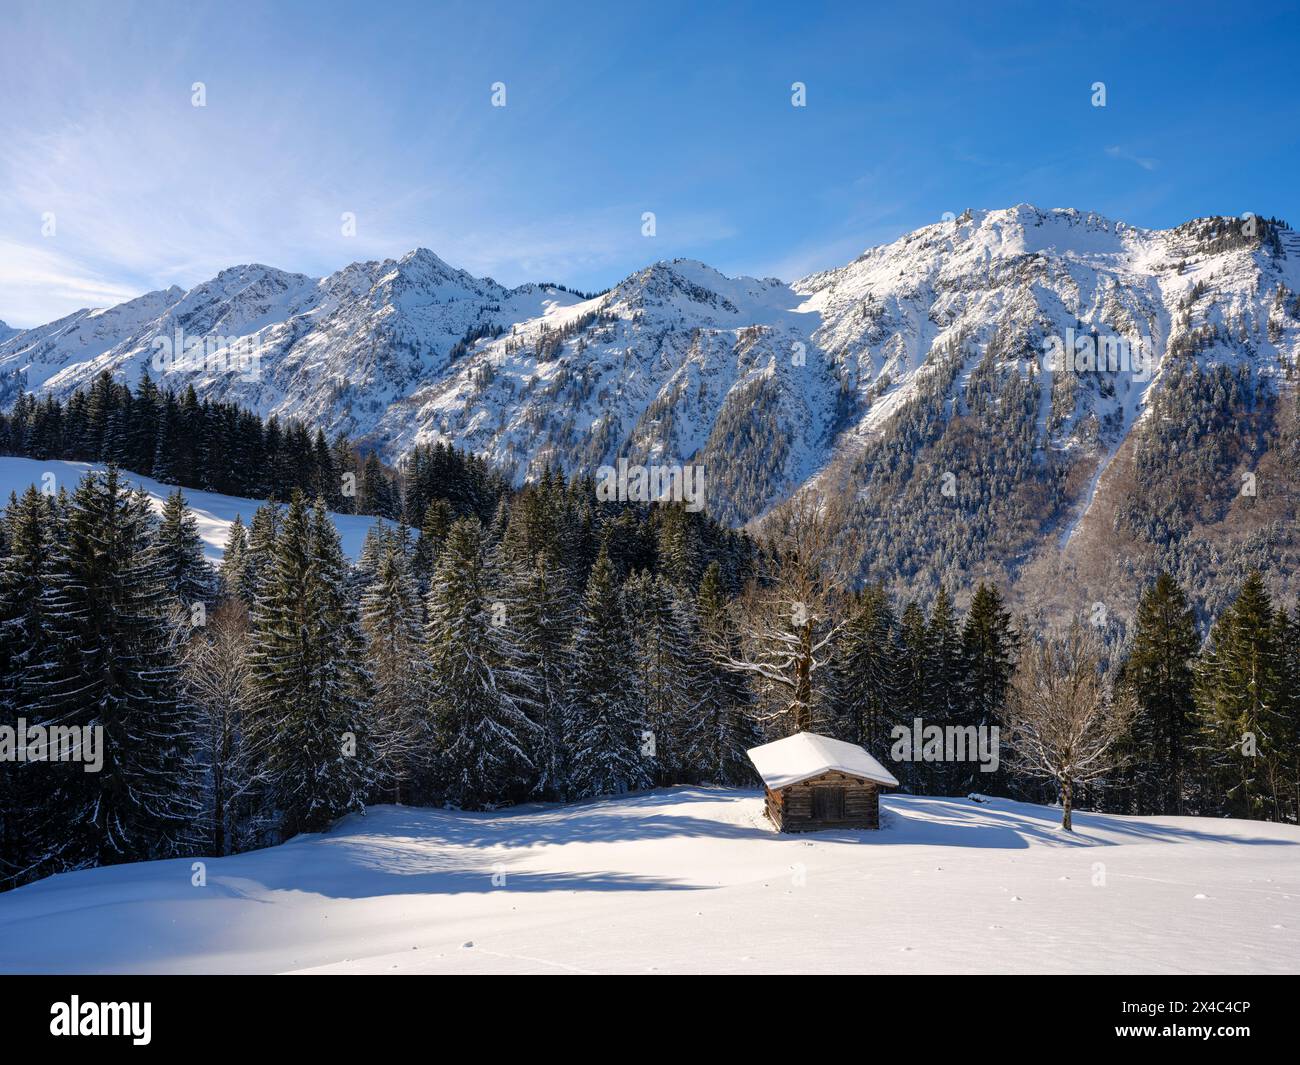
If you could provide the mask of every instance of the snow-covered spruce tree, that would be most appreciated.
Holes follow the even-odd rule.
[[[966,726],[968,722],[961,640],[950,597],[945,587],[940,584],[931,613],[926,634],[928,663],[927,671],[932,701],[926,712],[927,722],[945,726]],[[936,764],[932,783],[936,792],[945,795],[969,793],[970,774],[975,765],[972,761],[952,762],[943,761]]]
[[[255,511],[249,527],[247,545],[242,555],[236,590],[239,596],[251,610],[265,576],[272,570],[273,556],[280,525],[281,515],[280,508],[273,504],[266,504]]]
[[[1300,608],[1290,616],[1279,606],[1278,613],[1279,644],[1281,648],[1283,697],[1280,701],[1276,718],[1276,749],[1267,764],[1270,791],[1276,799],[1277,819],[1300,824]]]
[[[387,544],[388,532],[387,526],[381,520],[376,522],[367,529],[357,561],[349,573],[349,586],[355,593],[355,597],[359,599],[364,590],[372,583],[377,572],[379,559]]]
[[[559,546],[556,556],[559,564],[565,571],[566,579],[578,598],[584,597],[591,570],[602,545],[600,525],[596,515],[596,491],[594,478],[575,479],[566,485],[561,475],[557,471],[551,490],[555,504],[559,509]]]
[[[151,476],[162,406],[162,398],[159,390],[146,369],[142,373],[136,390],[128,426],[129,442],[129,460],[125,463],[128,468],[142,476]]]
[[[455,518],[451,505],[446,499],[435,499],[428,504],[423,515],[412,564],[413,574],[422,593],[427,592],[443,546]]]
[[[1135,696],[1135,713],[1125,745],[1128,752],[1126,771],[1133,813],[1175,815],[1184,814],[1185,780],[1196,743],[1195,664],[1200,642],[1193,612],[1184,594],[1170,574],[1162,571],[1140,597],[1131,648],[1122,668],[1121,681]]]
[[[179,673],[170,652],[169,597],[156,542],[156,523],[148,496],[131,490],[113,467],[87,474],[72,496],[55,565],[49,611],[61,653],[37,701],[39,717],[63,724],[102,727],[103,768],[88,774],[77,764],[48,767],[58,775],[60,793],[48,815],[68,832],[67,861],[76,867],[181,854],[191,843],[198,812],[199,778],[193,755],[194,723],[179,698]]]
[[[935,703],[935,692],[931,673],[932,659],[929,653],[929,630],[924,610],[913,600],[905,606],[900,618],[895,649],[897,663],[899,723],[909,726],[918,718],[924,720]],[[905,788],[920,794],[934,794],[936,780],[935,763],[928,763],[915,757],[911,760],[898,763],[896,775]]]
[[[218,577],[218,593],[222,598],[231,599],[237,598],[246,606],[250,605],[252,597],[251,592],[246,596],[245,587],[248,580],[248,534],[238,513],[229,529]]]
[[[693,620],[677,598],[673,586],[664,578],[644,570],[628,578],[621,589],[624,610],[635,639],[636,674],[635,681],[645,713],[646,726],[654,739],[653,773],[656,785],[671,785],[687,781],[684,748],[692,701],[692,666]]]
[[[366,658],[373,680],[371,711],[374,757],[380,791],[397,804],[410,797],[414,778],[426,778],[432,763],[435,739],[427,711],[422,630],[422,608],[411,569],[411,548],[405,527],[400,530],[380,530],[371,579],[361,595],[361,627],[366,640]]]
[[[538,728],[515,699],[521,679],[515,674],[517,655],[509,646],[508,606],[492,597],[482,526],[476,518],[464,517],[452,525],[431,583],[425,640],[429,669],[430,711],[436,725],[439,747],[438,788],[447,802],[463,809],[491,808],[528,795],[536,773],[529,754],[536,749]]]
[[[0,725],[15,726],[19,717],[38,725],[36,704],[56,660],[57,645],[48,603],[52,590],[53,562],[58,540],[58,515],[52,499],[30,486],[21,498],[11,494],[3,525],[4,552],[0,557]],[[59,824],[48,816],[54,783],[45,766],[0,760],[0,891],[58,871],[65,839]]]
[[[1010,612],[1005,609],[1001,595],[994,587],[981,581],[974,594],[962,628],[962,654],[965,691],[964,698],[967,722],[981,728],[997,724],[1009,690],[1022,638],[1012,625]],[[972,765],[963,795],[972,789],[995,794],[1007,794],[1008,770],[1000,764],[998,770],[985,774]]]
[[[891,729],[901,721],[895,617],[887,595],[881,586],[875,585],[863,589],[853,600],[836,648],[836,669],[839,675],[843,738],[861,745],[876,756],[889,749]]]
[[[369,514],[392,519],[397,519],[400,510],[395,486],[384,469],[378,455],[372,451],[367,457],[363,465],[358,485],[357,505],[359,513]]]
[[[1242,818],[1281,818],[1279,797],[1269,782],[1278,758],[1289,764],[1293,753],[1284,747],[1291,730],[1286,713],[1290,701],[1284,689],[1285,669],[1279,642],[1286,630],[1284,617],[1275,612],[1260,573],[1251,571],[1234,602],[1215,622],[1198,670],[1197,695],[1209,777],[1225,800],[1223,813]]]
[[[515,697],[537,726],[532,757],[536,773],[533,795],[546,800],[563,800],[567,794],[567,753],[565,749],[565,723],[568,718],[568,699],[572,673],[572,637],[577,617],[577,607],[560,570],[547,551],[538,551],[530,568],[512,570],[508,578],[507,623],[511,633],[517,678],[523,681],[523,689]]]
[[[556,497],[551,486],[552,472],[547,468],[538,484],[524,485],[510,510],[508,523],[501,544],[502,558],[521,570],[531,569],[540,553],[549,552],[554,556],[559,548],[559,523],[562,512],[562,499]]]
[[[302,493],[294,492],[271,550],[266,572],[260,576],[251,618],[253,703],[248,716],[248,742],[252,760],[263,786],[264,802],[282,839],[301,831],[321,830],[341,814],[362,808],[370,779],[365,723],[370,681],[363,667],[363,644],[354,609],[345,591],[346,567],[334,526],[320,503],[310,513]]]
[[[635,682],[636,662],[632,653],[633,635],[620,603],[614,571],[607,550],[602,546],[589,578],[574,639],[574,669],[570,695],[570,720],[566,732],[570,766],[570,790],[573,797],[618,794],[651,786],[652,764],[644,735],[648,731],[645,713]]]
[[[659,520],[658,544],[659,572],[681,593],[689,596],[692,589],[698,587],[706,561],[697,529],[683,503],[665,503],[656,508],[655,513]]]
[[[182,491],[178,489],[169,495],[163,508],[157,536],[158,559],[165,585],[175,601],[186,612],[197,604],[210,602],[213,592],[213,574],[204,556],[204,547],[194,515],[187,507]]]
[[[750,690],[743,676],[719,663],[739,655],[739,637],[729,613],[719,562],[712,562],[706,570],[697,596],[697,654],[691,687],[694,697],[684,735],[684,762],[701,782],[728,785],[749,784],[756,778],[747,754],[748,749],[761,742]]]

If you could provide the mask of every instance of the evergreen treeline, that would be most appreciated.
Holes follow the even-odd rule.
[[[1203,639],[1186,592],[1164,572],[1142,593],[1130,640],[1113,655],[1117,692],[1133,701],[1134,712],[1120,754],[1109,774],[1088,786],[1087,802],[1096,809],[1143,815],[1229,816],[1300,823],[1300,616],[1271,601],[1260,573],[1252,571]],[[921,718],[926,725],[996,725],[1026,636],[1018,632],[996,589],[981,583],[960,626],[942,588],[928,617],[914,602],[896,615],[882,589],[869,587],[858,595],[838,640],[836,671],[826,687],[818,728],[864,745],[883,760],[888,753],[890,728]],[[922,793],[963,795],[972,790],[1042,802],[1058,798],[1051,787],[1009,773],[1006,766],[985,774],[975,762],[887,762],[905,789]]]
[[[266,420],[234,404],[199,399],[191,386],[181,392],[159,389],[145,371],[135,391],[102,372],[88,390],[75,392],[65,404],[51,396],[20,395],[9,414],[0,413],[0,453],[34,458],[110,463],[171,485],[251,498],[286,502],[295,490],[322,500],[335,512],[375,515],[418,525],[431,499],[447,499],[457,514],[475,513],[487,520],[508,485],[480,459],[441,444],[414,448],[399,474],[385,466],[373,451],[364,456],[353,442],[341,434],[329,442],[321,430],[312,433],[298,421],[282,423],[274,416]]]
[[[324,502],[298,491],[234,524],[219,568],[205,562],[195,521],[178,489],[159,513],[110,466],[53,497],[33,489],[10,500],[0,527],[0,723],[99,725],[104,729],[103,769],[87,774],[80,765],[0,762],[0,880],[9,887],[62,870],[120,861],[239,850],[319,828],[369,802],[395,801],[481,809],[529,799],[565,800],[671,784],[755,784],[746,749],[788,731],[788,722],[765,720],[750,678],[725,665],[746,655],[742,592],[763,570],[764,548],[682,506],[597,503],[594,483],[547,472],[535,483],[497,495],[463,455],[443,448],[424,454],[397,509],[424,504],[420,527],[377,522],[356,564],[347,561]],[[1297,714],[1300,619],[1271,603],[1259,574],[1252,574],[1202,643],[1184,593],[1167,574],[1146,591],[1118,678],[1137,704],[1123,762],[1085,797],[1095,807],[1142,813],[1183,813],[1298,820],[1300,799]],[[996,589],[980,584],[963,618],[942,591],[928,614],[914,602],[898,611],[880,586],[870,586],[840,602],[825,668],[817,671],[812,720],[817,730],[861,743],[887,763],[895,725],[996,725],[1024,641]],[[907,791],[963,795],[971,790],[1048,801],[1056,797],[1007,771],[982,773],[977,761],[888,762]]]
[[[66,869],[119,861],[238,850],[326,826],[339,815],[377,801],[438,803],[479,810],[531,798],[575,798],[671,783],[740,783],[752,780],[744,751],[757,740],[744,688],[700,649],[734,639],[725,607],[751,572],[753,542],[681,507],[598,504],[592,480],[568,482],[554,472],[493,502],[472,461],[449,448],[420,455],[400,509],[431,492],[418,533],[399,523],[376,523],[355,566],[346,560],[323,498],[311,503],[301,491],[233,523],[220,567],[205,562],[195,520],[178,489],[158,514],[111,466],[53,497],[33,488],[9,501],[0,530],[0,725],[94,724],[104,728],[104,768],[89,774],[78,764],[0,761],[0,878],[7,887]]]

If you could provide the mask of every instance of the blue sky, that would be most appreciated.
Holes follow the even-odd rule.
[[[1171,226],[1196,215],[1252,211],[1300,221],[1296,202],[1300,161],[1300,19],[1294,4],[894,4],[700,4],[172,3],[0,3],[0,318],[21,327],[174,283],[192,285],[235,263],[257,261],[314,275],[426,245],[451,263],[509,284],[546,279],[597,290],[655,259],[694,256],[729,272],[794,279],[966,207],[1077,206],[1146,226]],[[793,82],[806,84],[807,107],[791,106]],[[506,107],[491,106],[492,83],[506,84]],[[191,106],[193,82],[206,85],[206,107]],[[1106,83],[1106,107],[1091,106],[1095,81]],[[645,211],[656,214],[656,235],[641,235]],[[356,215],[356,235],[343,235],[343,212]]]

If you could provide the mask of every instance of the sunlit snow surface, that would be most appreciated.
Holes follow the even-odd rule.
[[[62,875],[0,896],[0,971],[331,972],[408,973],[569,972],[1300,972],[1300,829],[1267,823],[1189,818],[1135,818],[1079,813],[1073,837],[1059,831],[1059,810],[1005,801],[890,796],[883,800],[883,829],[779,836],[764,822],[760,795],[744,790],[682,788],[568,806],[529,805],[491,814],[382,806],[348,818],[329,832],[206,864],[206,886],[195,886],[191,859],[121,866]]]
[[[219,561],[228,538],[230,526],[238,515],[247,529],[255,511],[264,502],[185,488],[182,492],[189,508],[194,513],[209,561]],[[102,467],[88,463],[30,459],[0,456],[0,508],[7,506],[11,492],[21,495],[31,484],[40,489],[49,484],[55,492],[65,487],[71,494],[89,469]],[[375,517],[331,514],[340,535],[344,552],[355,561],[360,553],[366,533],[377,521]],[[132,485],[143,489],[150,497],[155,509],[159,511],[175,487],[122,470],[122,477]]]

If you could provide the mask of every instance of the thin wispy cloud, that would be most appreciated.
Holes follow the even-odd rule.
[[[1158,167],[1158,161],[1152,158],[1141,156],[1120,146],[1109,146],[1104,150],[1107,156],[1132,163],[1148,171],[1155,171]]]
[[[1136,225],[1172,225],[1210,209],[1297,216],[1293,178],[1300,146],[1275,132],[1286,124],[1257,102],[1300,92],[1300,75],[1250,63],[1257,28],[1170,29],[1111,92],[1107,108],[1090,105],[1093,74],[1063,77],[1069,42],[1025,39],[1022,14],[995,12],[961,35],[923,33],[910,15],[845,11],[829,26],[780,7],[751,12],[744,48],[737,48],[734,14],[724,9],[679,9],[682,31],[664,35],[662,10],[627,5],[596,20],[566,6],[496,13],[468,4],[315,10],[308,26],[292,7],[213,8],[134,1],[129,20],[112,8],[71,2],[59,16],[47,5],[13,0],[5,15],[6,62],[0,70],[0,230],[8,256],[0,271],[0,318],[30,325],[84,306],[175,284],[194,285],[230,265],[254,261],[318,276],[357,260],[393,257],[426,245],[450,263],[510,284],[542,279],[601,289],[658,258],[701,257],[730,272],[794,279],[950,213],[1029,202],[1109,212],[1140,203]],[[1228,156],[1200,151],[1186,114],[1235,117],[1234,136],[1254,153],[1250,183]],[[1212,92],[1171,114],[1160,105],[1169,70],[1211,60],[1225,71]],[[1138,17],[1116,7],[1104,33],[1121,36]],[[807,107],[792,107],[789,87],[796,78],[808,84]],[[492,107],[491,85],[506,84],[508,106]],[[645,211],[656,213],[657,237],[640,235]],[[191,106],[194,82],[206,85],[206,107]],[[861,40],[879,43],[871,64],[862,64]],[[42,219],[55,215],[56,235],[42,235]],[[355,234],[344,235],[343,213],[355,217]],[[1134,176],[1159,169],[1159,186]]]
[[[137,288],[87,270],[80,262],[60,254],[53,248],[46,249],[0,238],[0,290],[9,309],[0,305],[0,319],[15,327],[27,327],[60,318],[74,308],[109,306],[139,295]]]

